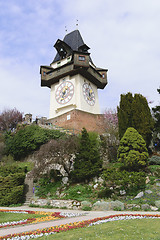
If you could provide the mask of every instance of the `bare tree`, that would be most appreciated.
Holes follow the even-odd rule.
[[[0,115],[0,130],[3,131],[7,131],[12,130],[16,127],[19,122],[22,122],[22,113],[15,108],[13,109],[7,109],[3,110],[3,111]]]

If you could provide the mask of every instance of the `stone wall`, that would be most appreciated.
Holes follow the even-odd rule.
[[[62,208],[77,210],[81,208],[81,203],[75,200],[59,200],[45,199],[35,198],[34,200],[34,198],[30,200],[30,204],[32,204],[40,206],[44,206],[48,205],[54,207],[52,208],[57,208],[64,209]]]

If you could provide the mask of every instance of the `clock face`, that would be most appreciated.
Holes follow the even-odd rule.
[[[95,104],[95,94],[90,84],[86,83],[84,83],[83,86],[83,91],[84,97],[88,104],[92,106]]]
[[[67,81],[65,81],[61,83],[58,87],[55,94],[56,101],[60,104],[65,104],[69,102],[72,98],[74,93],[74,87],[72,83],[73,82]]]

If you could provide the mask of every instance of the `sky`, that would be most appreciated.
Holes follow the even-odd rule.
[[[65,0],[61,1],[57,0],[0,0],[0,113],[5,109],[10,109],[15,108],[24,113],[29,113],[33,114],[33,118],[42,116],[49,117],[50,89],[46,87],[41,87],[40,70],[40,65],[50,65],[56,54],[56,51],[53,46],[58,39],[63,40],[66,33],[66,28],[68,33],[76,29],[76,24],[78,19],[78,28],[82,36],[84,41],[90,48],[91,57],[95,65],[99,67],[108,69],[108,85],[102,90],[98,90],[101,112],[102,113],[107,109],[116,109],[119,104],[121,94],[125,94],[128,92],[141,94],[147,98],[148,102],[153,102],[148,106],[153,107],[160,104],[160,96],[157,91],[160,86],[160,0],[120,0]]]

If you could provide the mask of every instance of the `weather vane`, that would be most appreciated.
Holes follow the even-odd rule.
[[[65,31],[67,34],[67,26],[65,26]]]
[[[78,31],[78,20],[76,20],[76,25]]]

